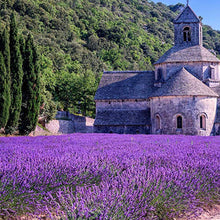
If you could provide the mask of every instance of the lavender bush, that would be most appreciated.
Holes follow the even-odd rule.
[[[22,137],[0,138],[0,218],[6,219],[21,216],[46,216],[51,219],[149,219],[171,219],[189,213],[195,213],[201,208],[219,202],[220,172],[220,137],[159,136],[102,134],[74,134],[72,135],[41,137]]]

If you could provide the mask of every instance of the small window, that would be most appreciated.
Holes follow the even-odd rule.
[[[159,116],[157,115],[156,114],[155,120],[155,124],[156,130],[160,130],[161,128],[161,121]]]
[[[183,117],[179,116],[177,118],[177,129],[182,129],[183,125],[182,127],[182,118]]]
[[[191,41],[191,35],[190,28],[189,27],[185,27],[183,30],[183,40],[186,42]]]
[[[215,68],[214,67],[210,67],[210,77],[211,79],[215,79]]]
[[[202,28],[200,26],[200,43],[202,40]]]
[[[203,115],[201,115],[200,118],[200,129],[206,129],[206,117]]]
[[[160,81],[162,80],[162,69],[160,67],[157,71],[157,80]]]

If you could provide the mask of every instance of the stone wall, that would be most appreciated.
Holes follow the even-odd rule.
[[[56,134],[65,134],[74,133],[75,130],[73,121],[69,120],[51,120],[50,122],[45,125],[46,129],[50,131],[51,133]]]
[[[87,117],[86,117],[75,115],[65,111],[58,111],[56,117],[57,120],[62,121],[62,120],[67,122],[62,122],[60,123],[61,127],[66,127],[66,132],[71,133],[77,132],[80,133],[92,133],[93,131],[93,129],[94,119]]]
[[[79,133],[92,133],[93,129],[94,119],[88,117],[78,116],[65,111],[58,111],[55,120],[51,120],[50,122],[45,124],[45,130],[37,126],[35,130],[32,134],[33,135],[40,135],[59,134]]]
[[[94,127],[94,133],[107,133],[130,134],[150,134],[150,124],[146,122],[149,121],[150,123],[150,109],[149,111],[150,104],[150,100],[112,100],[106,101],[96,101],[96,121]],[[146,111],[146,114],[140,114],[140,111]],[[121,113],[121,117],[117,116]],[[100,117],[102,118],[100,123]],[[144,120],[140,120],[141,117]],[[105,113],[108,112],[108,115]],[[111,120],[108,118],[111,117]],[[148,120],[144,119],[148,118]],[[139,114],[134,114],[137,113]]]
[[[182,46],[187,45],[188,47],[189,43],[191,46],[196,45],[202,45],[202,28],[200,23],[183,23],[181,24],[177,23],[179,24],[174,24],[175,33],[175,37],[174,42],[175,40],[175,45],[180,45]],[[185,42],[184,40],[183,33],[183,29],[186,27],[190,27],[191,37],[191,41],[189,42],[190,41]]]
[[[159,132],[156,128],[156,116],[158,115],[161,120],[161,128],[159,133],[164,134],[178,134],[195,135],[199,135],[206,136],[210,135],[213,129],[214,121],[215,121],[217,98],[211,97],[204,97],[182,96],[172,96],[168,97],[159,97],[151,98],[151,114],[152,122],[151,120],[152,128],[152,133],[155,134]],[[200,115],[204,114],[206,118],[206,129],[200,129]],[[183,119],[183,129],[177,129],[177,117],[180,115]]]
[[[107,101],[97,101],[96,104],[96,111],[103,110],[119,109],[128,110],[144,110],[150,107],[150,101],[148,100],[123,100],[125,101],[119,100],[111,100]]]
[[[138,126],[95,126],[94,128],[94,132],[97,133],[109,133],[126,134],[150,134],[150,126],[146,125],[144,126],[140,126],[136,125]]]

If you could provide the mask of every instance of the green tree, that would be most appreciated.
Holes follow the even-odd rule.
[[[81,100],[82,82],[82,76],[78,74],[65,72],[62,72],[62,73],[58,79],[57,85],[59,85],[56,89],[57,98],[58,100],[62,100],[62,103],[64,107],[64,110],[68,110],[68,108],[74,108],[74,111],[78,111],[77,108],[77,106]]]
[[[25,42],[22,34],[21,36],[20,34],[19,39],[20,51],[23,59],[24,59],[25,53]]]
[[[41,94],[41,98],[40,115],[39,113],[40,119],[41,119],[46,122],[48,122],[54,118],[57,112],[56,105],[53,100],[52,94],[44,88],[41,90],[43,90]]]
[[[1,108],[0,115],[0,128],[5,127],[5,126],[7,122],[9,117],[10,99],[10,78],[7,76],[9,75],[7,71],[4,63],[4,59],[2,53],[0,52],[0,89],[0,110]]]
[[[22,107],[21,111],[20,120],[19,130],[20,134],[28,134],[35,129],[38,120],[38,116],[40,107],[40,73],[38,63],[38,57],[36,49],[34,45],[33,39],[31,35],[29,34],[25,43],[24,60],[23,67],[24,73],[22,91]]]
[[[8,79],[10,82],[10,48],[9,43],[10,45],[9,38],[9,34],[7,28],[5,28],[1,37],[1,51],[4,58],[4,61],[7,73],[8,73]]]
[[[19,120],[21,110],[22,98],[22,81],[23,77],[22,60],[20,49],[19,41],[18,32],[15,16],[16,15],[12,14],[10,24],[10,59],[11,79],[11,105],[9,113],[9,119],[5,128],[5,132],[11,134],[15,132],[17,128]]]
[[[95,111],[95,107],[94,96],[98,86],[98,84],[95,78],[95,74],[94,73],[90,71],[86,71],[81,79],[81,85],[80,96],[81,102],[80,108],[83,114],[83,115],[95,117],[94,113]]]

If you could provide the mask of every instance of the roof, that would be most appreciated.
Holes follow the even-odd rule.
[[[150,124],[150,109],[146,110],[121,110],[118,109],[114,110],[107,110],[99,111],[97,112],[95,121],[94,125],[110,125],[114,126],[125,125],[143,125]]]
[[[196,14],[194,12],[188,4],[183,10],[177,17],[174,21],[174,23],[190,23],[194,22],[196,23],[200,22],[200,20]]]
[[[113,71],[111,72],[104,72],[102,77],[97,91],[95,95],[95,100],[113,100],[122,99],[120,100],[127,99],[145,99],[149,98],[151,94],[153,89],[154,77],[154,72],[152,71]]]
[[[217,87],[211,87],[212,90],[220,96],[220,86],[215,86]]]
[[[169,79],[159,88],[151,95],[151,97],[172,96],[207,96],[218,97],[218,94],[217,94],[211,89],[198,79],[195,77],[184,68],[183,68],[175,74]]]
[[[156,64],[165,63],[184,62],[206,62],[204,61],[211,62],[220,62],[220,60],[214,55],[201,45],[197,45],[195,46],[187,47],[183,47],[175,46],[168,50],[164,55],[160,57],[158,61],[153,64]]]

